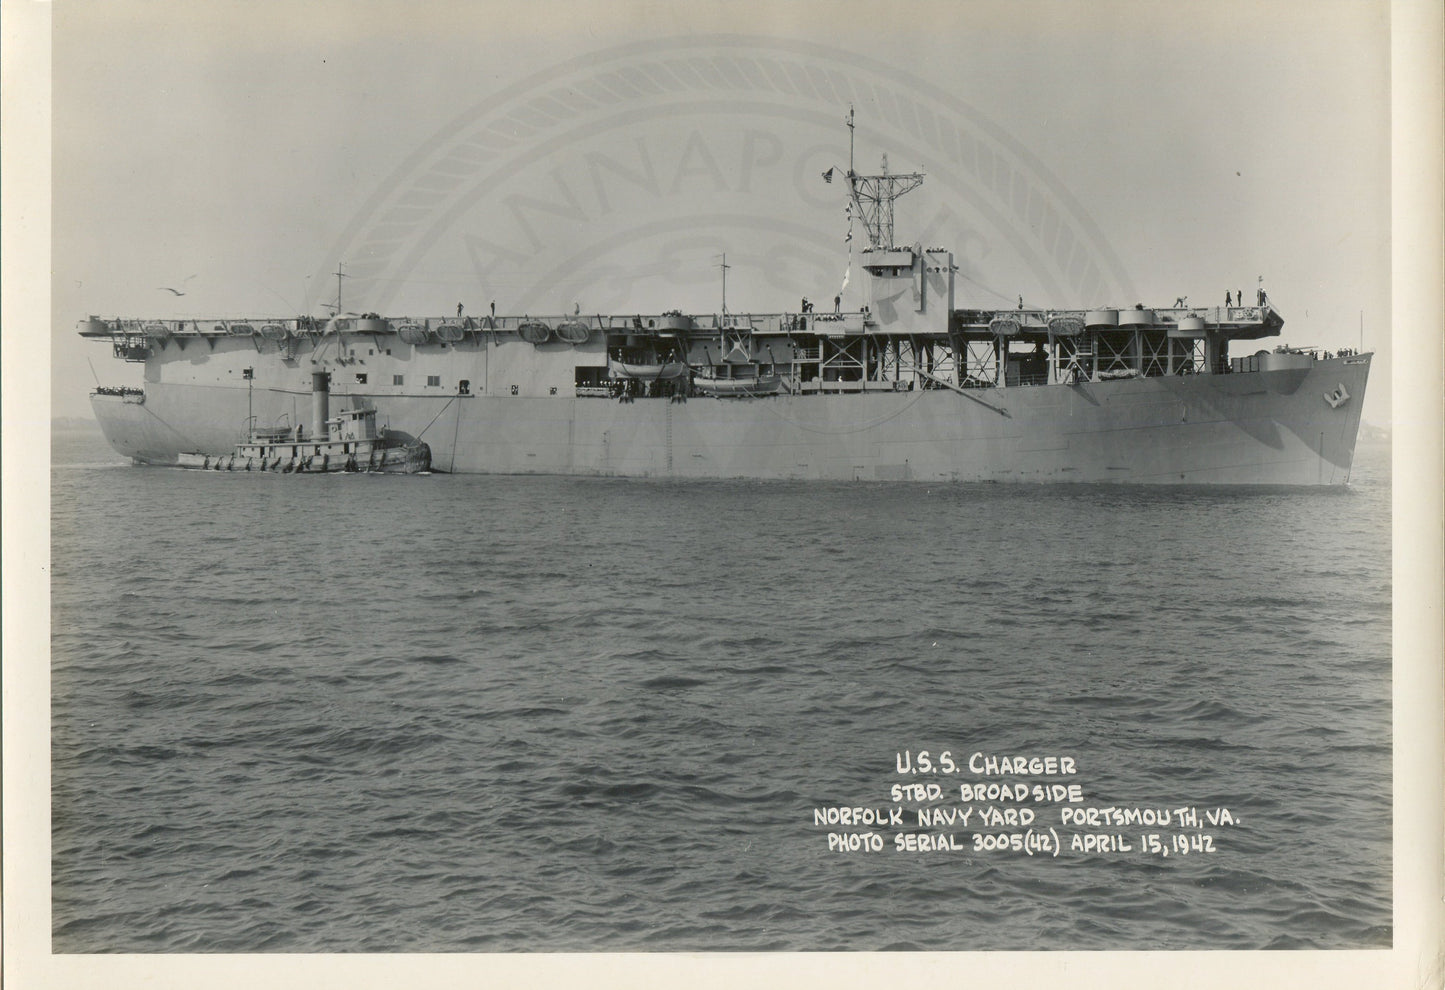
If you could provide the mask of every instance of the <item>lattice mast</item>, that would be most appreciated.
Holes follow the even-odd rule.
[[[847,175],[855,211],[867,229],[870,248],[894,249],[894,200],[922,184],[924,172],[893,174],[888,173],[887,155],[883,154],[881,175],[859,175],[854,169],[854,111],[851,104],[847,123],[850,133],[849,167]]]

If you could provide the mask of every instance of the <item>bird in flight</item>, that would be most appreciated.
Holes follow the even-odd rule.
[[[158,291],[167,291],[172,293],[178,297],[183,296],[187,293],[178,289],[170,287],[158,287]],[[184,285],[197,276],[193,274],[193,275],[187,277],[181,284]]]

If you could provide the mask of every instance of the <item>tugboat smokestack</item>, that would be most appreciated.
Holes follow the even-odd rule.
[[[327,428],[326,423],[329,416],[329,372],[312,372],[312,405],[313,435],[319,438],[327,437]]]

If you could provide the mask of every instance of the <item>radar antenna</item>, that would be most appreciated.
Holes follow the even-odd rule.
[[[924,176],[922,172],[892,174],[888,172],[887,155],[883,155],[881,175],[858,175],[854,169],[854,110],[851,104],[847,124],[850,131],[850,155],[847,175],[854,206],[868,233],[870,248],[893,249],[894,219],[894,200],[922,184]]]

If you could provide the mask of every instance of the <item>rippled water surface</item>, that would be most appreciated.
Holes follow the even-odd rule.
[[[1390,944],[1389,451],[1362,446],[1350,491],[1147,490],[1104,487],[636,481],[531,477],[285,477],[136,468],[120,463],[94,432],[57,431],[53,447],[53,945],[56,952],[724,950],[1370,947]],[[1071,755],[1077,775],[990,778],[1079,784],[1083,808],[1228,809],[1236,825],[1063,827],[1059,803],[959,799],[976,774],[899,775],[899,753]],[[1053,826],[1061,852],[974,851],[973,834],[1026,834],[1023,825],[978,828],[984,807],[1033,811],[1035,837]],[[892,806],[892,784],[937,781],[942,797],[899,802],[903,826],[815,826],[814,809]],[[1211,836],[1214,852],[1145,853],[1143,834]],[[873,831],[886,843],[879,853],[829,851],[828,833]],[[969,827],[918,827],[918,807],[975,808]],[[952,835],[962,850],[896,852],[896,834]],[[1130,851],[1073,851],[1072,835],[1123,835]]]

